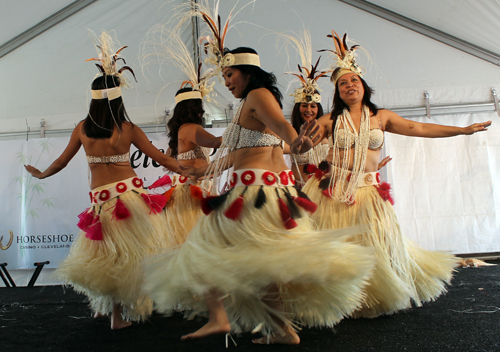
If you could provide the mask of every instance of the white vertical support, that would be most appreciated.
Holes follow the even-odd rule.
[[[167,125],[170,118],[170,114],[171,112],[170,108],[167,107],[165,110],[165,117],[164,121],[165,125],[165,130],[167,134],[169,133],[168,126],[169,125]]]
[[[431,118],[430,105],[430,96],[428,92],[429,91],[424,91],[425,106],[426,110],[426,115],[429,120]]]
[[[234,107],[235,103],[234,102],[230,102],[228,103],[229,111],[229,116],[226,116],[229,121],[232,121],[234,117]]]
[[[41,119],[40,124],[40,138],[45,138],[45,120],[43,119]]]
[[[499,105],[497,92],[495,88],[491,88],[492,93],[494,101],[494,105],[495,111],[496,111],[498,116],[500,117],[500,110]]]

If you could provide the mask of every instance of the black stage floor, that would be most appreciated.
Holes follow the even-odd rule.
[[[260,351],[264,350],[281,351],[419,351],[433,352],[442,351],[500,351],[500,266],[458,269],[448,294],[431,303],[393,315],[370,319],[346,319],[337,325],[335,333],[328,329],[305,329],[300,332],[301,344],[297,346],[259,346],[251,344],[251,334],[235,336],[237,347],[232,344],[226,349],[223,335],[196,341],[182,342],[180,336],[201,327],[205,321],[184,321],[181,316],[165,317],[154,315],[148,322],[117,331],[110,331],[108,318],[92,319],[84,297],[60,286],[52,286],[24,288],[0,288],[0,351],[191,351]]]

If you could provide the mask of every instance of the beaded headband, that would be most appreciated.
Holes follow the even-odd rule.
[[[203,99],[202,93],[199,91],[194,90],[192,91],[184,92],[179,94],[175,96],[175,103],[177,104],[182,101],[192,99]]]
[[[121,96],[121,88],[119,87],[114,87],[114,88],[98,90],[91,90],[91,93],[92,99],[107,99],[111,101],[112,100],[116,99]]]

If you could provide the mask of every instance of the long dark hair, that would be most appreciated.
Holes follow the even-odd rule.
[[[331,114],[332,126],[332,135],[334,132],[338,116],[342,114],[345,108],[349,109],[348,105],[340,98],[338,86],[338,80],[335,87],[335,91],[333,101],[333,106]],[[364,89],[364,93],[362,101],[362,104],[367,106],[372,114],[375,115],[378,113],[379,108],[375,104],[371,102],[371,97],[374,91],[371,87],[369,87],[365,80],[358,76],[362,84]]]
[[[106,139],[111,137],[115,127],[121,128],[123,122],[131,122],[125,109],[122,98],[120,97],[112,100],[104,99],[92,99],[90,105],[88,114],[83,124],[83,131],[87,137],[97,139]],[[120,85],[120,79],[117,77],[109,75],[98,76],[92,83],[91,88],[93,90],[99,90],[117,87]]]
[[[271,73],[264,71],[260,67],[252,65],[237,65],[235,66],[231,66],[231,68],[235,68],[241,71],[241,73],[249,77],[249,82],[246,88],[242,93],[242,99],[246,98],[250,91],[260,88],[265,88],[269,90],[273,95],[281,108],[283,108],[282,101],[283,97],[281,92],[277,87],[277,80],[275,75]],[[239,47],[233,50],[225,49],[225,54],[229,53],[233,54],[242,53],[249,53],[258,54],[254,49],[246,47]]]
[[[168,121],[167,126],[169,131],[168,135],[169,139],[169,148],[171,151],[171,156],[175,157],[178,153],[178,131],[183,124],[192,123],[202,125],[202,120],[204,113],[202,99],[188,99],[180,102],[175,106],[172,118]],[[191,91],[194,89],[187,87],[189,88],[183,88],[176,92],[176,96],[182,93]]]
[[[301,117],[300,111],[300,107],[302,103],[295,103],[295,104],[292,111],[291,117],[292,125],[298,134],[299,134],[300,128],[304,122]],[[317,115],[315,119],[317,119],[322,116],[324,115],[323,109],[321,103],[316,103],[318,110]]]

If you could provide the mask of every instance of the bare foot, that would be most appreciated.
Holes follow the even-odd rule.
[[[108,316],[99,312],[97,312],[94,314],[94,318],[98,318],[105,317]]]
[[[111,320],[111,329],[113,330],[117,330],[122,329],[128,327],[132,325],[132,322],[128,321],[126,321],[119,319],[121,320],[115,321]]]
[[[220,323],[218,322],[210,322],[210,321],[198,330],[196,332],[185,335],[181,337],[181,340],[196,339],[205,337],[211,335],[216,334],[220,334],[229,333],[231,329],[229,322]]]
[[[277,335],[275,336],[264,337],[251,340],[255,344],[276,344],[295,345],[300,343],[300,339],[296,332],[292,329],[291,328],[286,330],[286,335],[282,336]]]

